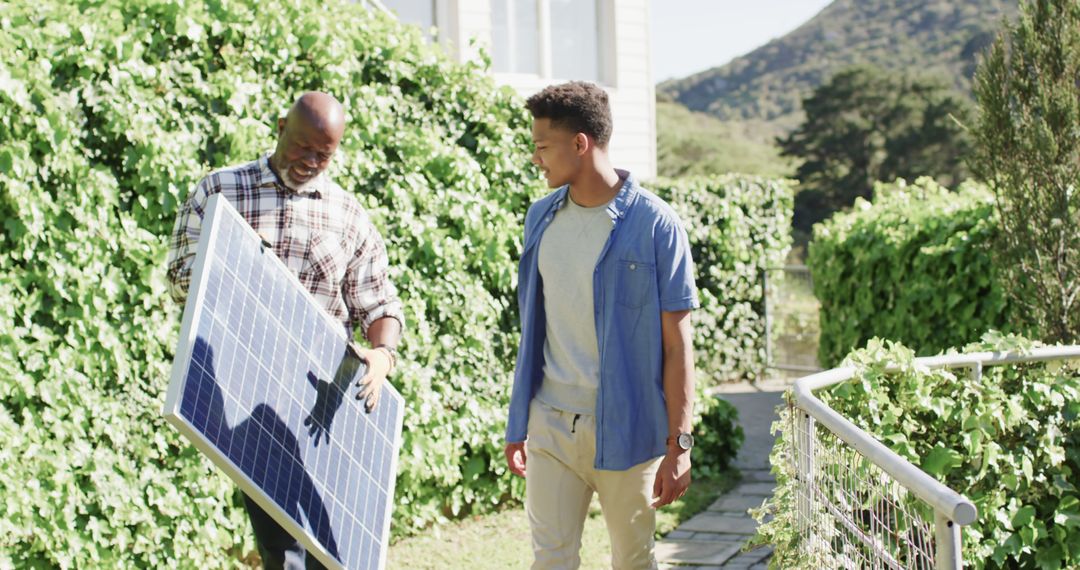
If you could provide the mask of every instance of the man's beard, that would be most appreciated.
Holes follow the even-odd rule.
[[[317,185],[323,173],[316,173],[303,183],[300,183],[293,180],[290,173],[291,165],[287,165],[280,170],[279,174],[284,185],[296,192],[303,193],[307,193],[313,190]]]

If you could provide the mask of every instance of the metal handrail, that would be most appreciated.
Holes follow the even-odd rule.
[[[794,383],[793,390],[794,404],[864,456],[916,496],[931,506],[938,514],[936,525],[939,532],[946,532],[955,536],[955,545],[947,555],[957,563],[942,565],[939,560],[939,567],[959,567],[959,529],[952,524],[963,526],[973,523],[977,516],[976,506],[968,499],[945,485],[891,450],[871,435],[842,416],[815,396],[814,391],[849,380],[856,374],[854,367],[841,367],[801,378]],[[1080,346],[1057,346],[1032,349],[1026,352],[986,352],[917,358],[914,365],[928,369],[953,368],[971,368],[974,380],[980,381],[983,367],[1004,364],[1080,358]],[[886,366],[885,372],[898,372],[900,366]]]

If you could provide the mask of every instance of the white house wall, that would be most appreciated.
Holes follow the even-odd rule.
[[[613,43],[607,47],[604,87],[610,95],[614,125],[610,151],[616,166],[630,170],[640,179],[656,176],[655,94],[651,71],[650,0],[604,0],[608,4],[602,7],[599,17]],[[444,0],[447,4],[439,11],[450,16],[446,26],[442,26],[443,43],[461,61],[477,58],[481,48],[490,51],[491,39],[491,6],[489,0]],[[507,74],[495,74],[496,81],[513,87],[522,97],[526,97],[549,85],[570,79]],[[476,38],[475,45],[469,45],[472,38]]]

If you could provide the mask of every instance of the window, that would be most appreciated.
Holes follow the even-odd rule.
[[[417,26],[428,41],[433,41],[433,29],[437,29],[437,42],[446,45],[451,36],[454,23],[451,12],[452,6],[450,0],[378,0],[376,5],[394,15],[401,22]]]
[[[553,77],[560,78],[600,81],[600,70],[599,35],[597,2],[574,0],[549,0],[551,15],[551,63]]]
[[[541,74],[539,34],[538,0],[491,0],[492,18],[492,64],[495,72],[505,73]]]
[[[491,49],[493,70],[498,73],[527,74],[546,79],[585,80],[601,83],[606,79],[604,49],[608,42],[603,31],[604,8],[609,0],[491,0],[492,44]]]
[[[436,0],[381,0],[383,6],[395,15],[400,22],[419,26],[426,35],[432,27],[436,25]]]

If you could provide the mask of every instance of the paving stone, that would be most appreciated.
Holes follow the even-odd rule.
[[[771,496],[775,487],[775,483],[745,483],[739,485],[728,494],[736,495],[750,495]]]
[[[656,557],[659,563],[677,564],[722,565],[730,558],[738,554],[742,546],[741,542],[736,543],[713,541],[690,541],[664,540],[656,543]]]
[[[765,497],[758,495],[747,495],[730,493],[723,496],[712,504],[707,510],[709,511],[728,512],[735,512],[746,515],[748,509],[761,507]]]
[[[728,533],[730,534],[751,535],[755,533],[757,526],[756,521],[745,515],[739,516],[723,513],[706,511],[695,516],[681,525],[678,529],[696,532]]]
[[[775,477],[769,470],[748,470],[742,472],[742,482],[747,483],[760,482],[775,483]]]
[[[730,559],[725,566],[726,567],[733,565],[741,565],[745,567],[751,566],[760,562],[760,556],[751,556],[746,553],[743,553]]]
[[[680,540],[691,539],[695,537],[695,533],[691,531],[683,530],[681,528],[672,531],[665,535],[664,540]]]
[[[741,552],[742,547],[756,529],[756,522],[746,513],[747,509],[760,507],[765,498],[772,495],[775,485],[768,456],[776,439],[770,427],[775,418],[775,408],[782,400],[779,392],[761,392],[761,386],[748,386],[745,391],[733,390],[720,396],[737,407],[746,439],[733,465],[742,471],[742,478],[736,488],[716,501],[704,512],[700,513],[670,533],[655,546],[660,570],[767,570],[767,563],[773,552],[771,547],[760,547],[748,552]]]

